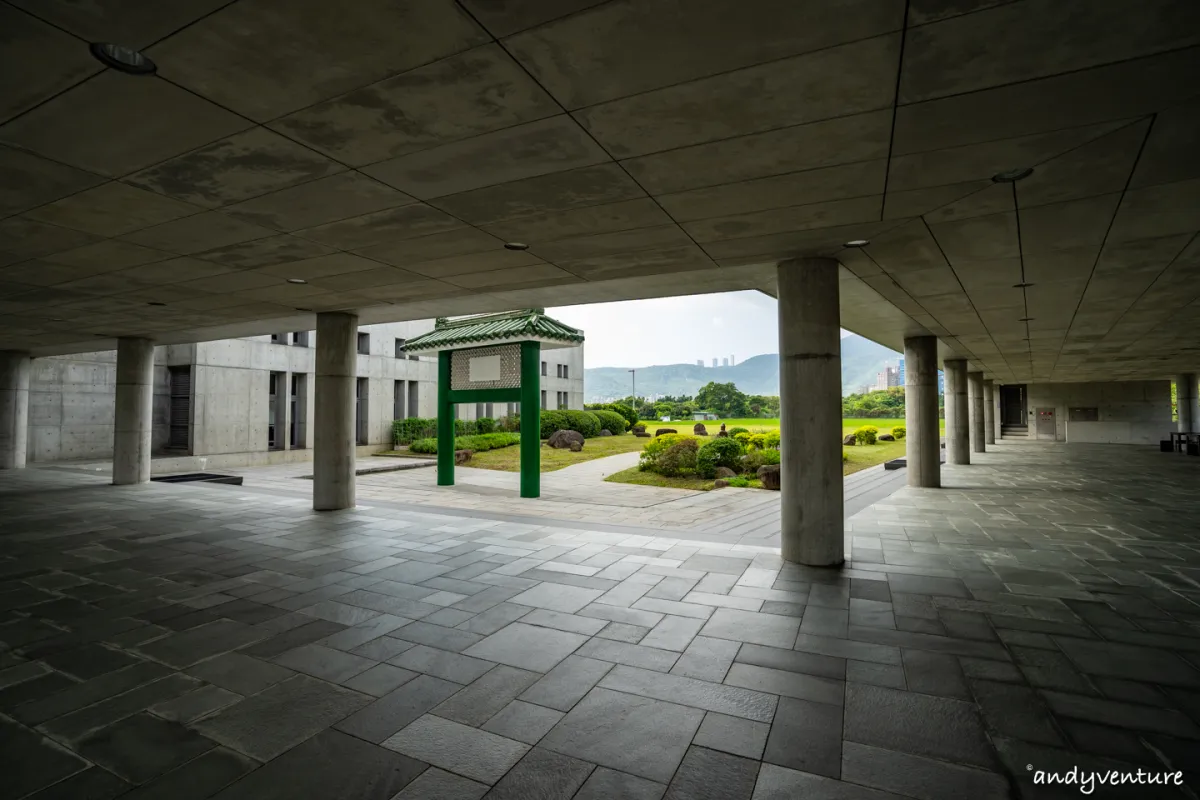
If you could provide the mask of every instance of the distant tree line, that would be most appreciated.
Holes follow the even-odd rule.
[[[891,388],[847,395],[842,398],[842,409],[843,417],[856,418],[899,418],[905,416],[905,387],[891,387]],[[940,415],[944,407],[944,396],[939,393],[938,398]]]
[[[738,390],[734,382],[724,383],[709,382],[694,395],[666,396],[652,402],[643,397],[626,396],[617,402],[633,407],[640,419],[654,420],[669,416],[673,419],[686,418],[699,411],[712,411],[722,418],[775,418],[779,416],[779,396],[748,395]]]

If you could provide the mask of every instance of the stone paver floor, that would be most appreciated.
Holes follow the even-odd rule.
[[[37,468],[0,475],[0,798],[160,798],[410,800],[417,798],[827,798],[869,800],[1080,796],[1077,787],[1035,785],[1037,772],[1183,771],[1183,786],[1096,786],[1092,797],[1195,797],[1200,736],[1200,460],[1136,448],[1000,446],[970,467],[945,469],[945,490],[901,490],[850,518],[847,567],[827,571],[784,564],[772,548],[744,545],[739,534],[696,539],[682,529],[635,536],[617,527],[542,519],[526,522],[384,505],[318,514],[298,495],[248,487],[108,486],[101,477]]]

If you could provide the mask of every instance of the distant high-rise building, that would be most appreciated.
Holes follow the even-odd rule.
[[[703,359],[699,359],[695,362],[697,366],[703,368],[704,364]]]
[[[729,357],[728,359],[727,357],[722,359],[722,367],[726,367],[730,366]]]
[[[875,390],[885,390],[899,385],[898,374],[898,369],[889,365],[885,365],[884,371],[876,373],[876,377]]]
[[[713,356],[712,361],[712,367],[714,368],[718,367],[718,358]]]
[[[897,385],[901,386],[905,385],[905,358],[901,355],[898,360],[897,369]]]
[[[736,361],[735,356],[731,354],[729,358],[729,362],[730,366],[734,366],[736,365]]]

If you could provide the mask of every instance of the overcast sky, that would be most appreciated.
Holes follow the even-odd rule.
[[[776,305],[774,298],[756,291],[726,293],[572,306],[546,309],[549,315],[585,332],[585,367],[635,367],[694,362],[702,358],[707,366],[713,357],[722,359],[734,355],[739,362],[756,355],[778,352]]]

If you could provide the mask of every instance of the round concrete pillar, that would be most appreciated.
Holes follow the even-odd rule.
[[[1200,406],[1198,406],[1197,377],[1196,373],[1182,373],[1175,378],[1178,422],[1178,432],[1196,432],[1200,430],[1197,426],[1200,422]]]
[[[778,311],[780,384],[782,557],[788,561],[815,566],[833,566],[844,562],[844,538],[841,439],[840,323],[838,262],[828,257],[785,261],[778,265]]]
[[[984,400],[983,377],[982,372],[968,372],[969,427],[969,438],[972,452],[986,452],[985,404]]]
[[[946,437],[947,463],[958,465],[970,464],[969,422],[967,379],[967,361],[960,359],[949,359],[944,362]]]
[[[116,373],[113,461],[112,477],[114,486],[149,482],[151,470],[154,346],[150,339],[123,337],[118,339]]]
[[[935,488],[940,487],[940,438],[938,408],[937,341],[936,336],[922,336],[904,339],[905,367],[906,466],[908,486]]]
[[[358,317],[354,314],[339,312],[317,313],[316,367],[313,451],[313,508],[318,511],[351,508],[355,506],[355,434],[357,346]]]
[[[29,391],[31,361],[29,353],[21,351],[0,351],[0,469],[24,468],[26,464],[27,454]]]
[[[996,429],[995,416],[995,401],[994,380],[987,379],[983,381],[984,424],[985,430],[985,435],[984,439],[986,444],[995,444]]]

